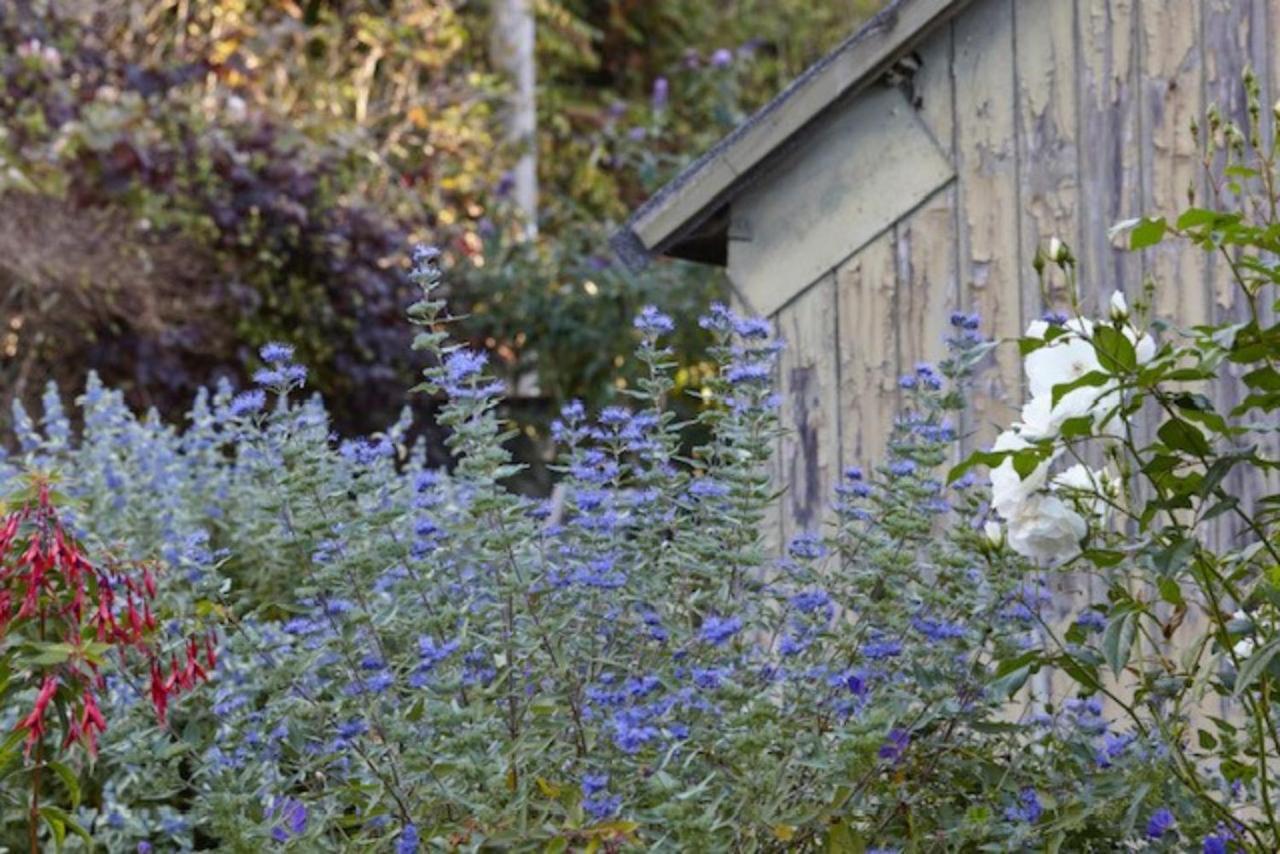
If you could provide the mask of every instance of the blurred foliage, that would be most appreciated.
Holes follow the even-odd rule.
[[[645,302],[688,318],[725,288],[719,271],[666,262],[634,276],[612,261],[606,239],[633,207],[857,24],[877,3],[860,0],[538,0],[540,232],[531,240],[505,197],[505,170],[516,155],[495,142],[504,84],[488,70],[488,5],[438,0],[164,0],[24,0],[0,5],[0,313],[0,385],[9,397],[33,397],[49,377],[72,385],[90,368],[126,390],[134,404],[176,414],[195,388],[224,375],[240,379],[254,366],[254,346],[275,337],[293,342],[348,433],[378,429],[393,419],[413,371],[400,312],[410,298],[402,252],[416,239],[440,244],[453,271],[450,300],[465,319],[459,333],[487,349],[515,392],[511,412],[537,441],[543,414],[570,396],[602,402],[632,380],[630,319]],[[697,386],[705,343],[695,328],[677,342],[683,384]]]

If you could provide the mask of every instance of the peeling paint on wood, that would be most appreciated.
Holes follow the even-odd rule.
[[[954,22],[954,71],[956,82],[956,126],[959,222],[959,274],[965,306],[982,314],[986,329],[999,338],[1013,337],[1021,333],[1020,277],[1025,274],[1018,256],[1018,206],[1015,127],[1013,0],[980,0]],[[1020,395],[1020,363],[1015,349],[1005,347],[997,353],[995,366],[973,397],[973,418],[979,444],[994,437],[996,424],[1006,424],[1014,412],[1010,403]]]
[[[837,270],[835,280],[840,338],[838,342],[840,383],[838,399],[841,417],[841,452],[843,465],[873,466],[883,452],[897,405],[896,378],[899,372],[896,323],[898,286],[894,236],[891,229],[871,243]]]
[[[1078,177],[1075,12],[1075,0],[1061,0],[1051,3],[1021,3],[1015,7],[1015,55],[1017,83],[1017,153],[1020,221],[1021,301],[1023,325],[1047,310],[1038,279],[1028,267],[1037,250],[1055,236],[1075,247],[1077,240]],[[1062,305],[1060,293],[1053,302]]]
[[[835,202],[824,225],[862,241],[840,258],[819,260],[810,274],[819,284],[809,288],[793,274],[798,256],[814,257],[803,240],[779,239],[767,251],[731,260],[735,281],[746,278],[754,307],[774,312],[790,347],[781,367],[784,421],[805,429],[783,445],[778,475],[794,483],[776,527],[787,535],[815,524],[828,504],[837,461],[869,465],[882,456],[897,400],[896,376],[916,362],[940,356],[947,314],[954,306],[977,311],[996,337],[1016,337],[1043,307],[1031,263],[1036,247],[1056,234],[1076,247],[1086,310],[1099,308],[1117,286],[1134,298],[1147,275],[1156,281],[1155,314],[1183,325],[1236,316],[1240,308],[1220,275],[1225,265],[1207,260],[1201,250],[1171,242],[1138,254],[1113,245],[1105,232],[1114,222],[1153,211],[1173,217],[1186,205],[1189,186],[1205,200],[1200,156],[1188,130],[1211,99],[1221,101],[1230,115],[1243,113],[1239,74],[1249,60],[1260,70],[1268,106],[1280,92],[1280,52],[1271,42],[1280,29],[1280,0],[976,0],[954,20],[930,33],[916,48],[923,63],[914,83],[920,109],[892,115],[910,120],[955,174],[917,199],[887,205],[882,188],[919,177],[916,164],[893,156],[904,145],[898,136],[860,121],[832,141],[841,163],[856,157],[864,173],[888,181],[845,187],[855,203]],[[983,442],[1014,417],[1021,394],[1020,364],[1014,347],[1004,347],[969,419]],[[804,181],[758,184],[751,205],[735,203],[734,215],[759,235],[760,211],[778,211],[778,190],[813,202],[831,174],[800,145],[774,174],[801,169]],[[895,90],[868,90],[842,111],[852,116],[868,98],[899,97]],[[1089,596],[1087,584],[1063,600],[1063,619]],[[818,311],[824,300],[834,320]]]
[[[822,525],[831,517],[832,495],[839,469],[838,404],[836,350],[831,343],[836,337],[834,274],[829,274],[780,312],[777,319],[778,330],[786,345],[779,362],[782,425],[787,432],[782,440],[779,456],[780,474],[787,491],[782,496],[781,535],[784,544],[800,532],[820,533]]]
[[[918,361],[936,363],[946,355],[945,338],[948,332],[948,316],[959,307],[959,285],[953,249],[955,223],[953,213],[957,201],[954,183],[933,196],[895,227],[898,291],[896,316],[900,373],[907,373]]]

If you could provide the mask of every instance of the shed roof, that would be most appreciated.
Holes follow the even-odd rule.
[[[613,249],[631,269],[640,269],[654,256],[662,255],[721,265],[727,263],[728,203],[754,180],[770,162],[793,146],[828,108],[879,78],[893,63],[913,46],[932,26],[956,14],[970,0],[895,0],[837,47],[789,84],[781,93],[695,161],[638,208],[612,240]]]

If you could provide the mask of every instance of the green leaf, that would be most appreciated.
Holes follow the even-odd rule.
[[[1206,225],[1212,225],[1225,216],[1214,211],[1200,208],[1190,208],[1182,213],[1176,221],[1176,227],[1180,230]]]
[[[1174,418],[1165,422],[1157,432],[1158,438],[1170,449],[1183,452],[1198,458],[1207,456],[1212,450],[1202,431],[1185,420]]]
[[[81,792],[77,776],[69,767],[59,761],[51,761],[46,764],[60,778],[68,793],[73,811],[80,805]]]
[[[1262,675],[1277,653],[1280,653],[1280,638],[1276,638],[1254,652],[1240,667],[1233,690],[1233,696],[1237,698]]]
[[[1069,383],[1055,385],[1051,390],[1051,401],[1053,406],[1057,406],[1063,397],[1071,392],[1083,387],[1096,387],[1105,385],[1113,379],[1109,374],[1099,371],[1092,371]]]
[[[1180,587],[1176,581],[1169,577],[1159,577],[1157,583],[1160,595],[1162,600],[1176,606],[1184,605],[1185,603]]]
[[[1161,242],[1167,229],[1167,222],[1162,216],[1158,218],[1143,218],[1130,230],[1130,240],[1129,245],[1131,250],[1138,250],[1152,246]]]
[[[1200,729],[1197,732],[1198,745],[1205,750],[1212,750],[1217,747],[1218,743],[1217,738],[1213,734],[1206,730]]]
[[[1244,375],[1243,382],[1251,388],[1267,391],[1280,391],[1280,372],[1269,366],[1258,368]]]
[[[838,820],[831,825],[828,831],[826,842],[826,851],[830,854],[858,854],[859,847],[851,829],[844,820]]]
[[[1122,673],[1129,660],[1137,633],[1137,612],[1126,611],[1113,618],[1106,627],[1103,638],[1103,650],[1107,663],[1118,677]]]
[[[1113,374],[1132,371],[1136,366],[1137,360],[1134,344],[1124,332],[1114,326],[1102,325],[1095,328],[1093,339],[1094,349],[1102,366]]]

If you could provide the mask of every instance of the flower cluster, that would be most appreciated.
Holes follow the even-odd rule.
[[[1042,563],[1064,563],[1077,555],[1092,523],[1100,527],[1106,524],[1111,506],[1121,498],[1118,478],[1106,469],[1094,469],[1080,461],[1054,476],[1054,464],[1065,455],[1074,455],[1071,439],[1080,436],[1111,436],[1124,429],[1122,371],[1143,366],[1155,356],[1155,340],[1132,325],[1123,294],[1114,293],[1110,321],[1095,321],[1082,317],[1034,321],[1023,340],[1025,370],[1030,398],[1022,410],[1022,419],[1000,434],[991,449],[1000,461],[991,471],[992,506],[1006,528],[992,534],[1019,554]]]
[[[8,666],[29,670],[38,685],[31,711],[18,722],[16,730],[25,733],[27,754],[44,743],[51,704],[56,704],[65,727],[62,749],[79,742],[94,756],[107,723],[100,707],[100,694],[105,689],[104,656],[109,650],[137,651],[149,662],[150,696],[157,718],[163,723],[170,698],[206,679],[215,657],[213,639],[207,636],[203,649],[190,637],[183,664],[174,653],[167,676],[157,646],[151,639],[158,626],[151,607],[158,590],[155,569],[148,565],[131,569],[118,565],[94,565],[67,529],[53,501],[50,481],[36,476],[29,487],[35,495],[0,520],[0,636],[8,642]],[[21,642],[24,652],[15,652],[15,642]]]

